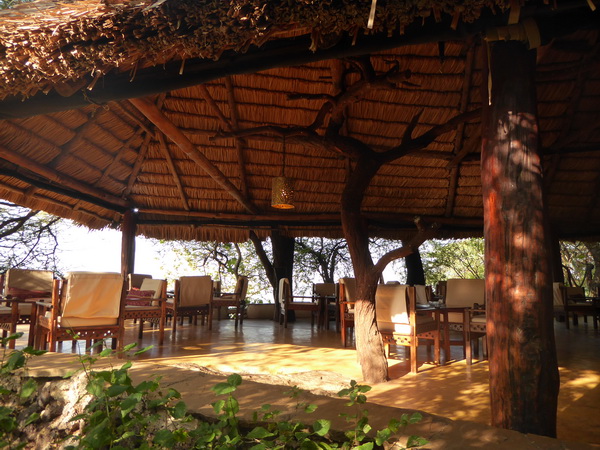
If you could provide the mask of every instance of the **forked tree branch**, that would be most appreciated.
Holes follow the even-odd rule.
[[[404,245],[385,254],[380,258],[374,266],[373,270],[382,273],[386,266],[391,262],[397,259],[405,257],[417,250],[422,243],[435,237],[439,228],[439,224],[435,223],[428,226],[424,225],[419,216],[414,220],[418,230],[417,234]]]

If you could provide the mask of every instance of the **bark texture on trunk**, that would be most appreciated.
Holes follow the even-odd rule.
[[[388,364],[382,339],[377,326],[375,312],[375,293],[381,271],[375,270],[368,244],[368,226],[360,211],[362,200],[367,187],[382,163],[365,158],[358,161],[351,178],[348,182],[342,196],[342,227],[352,259],[357,291],[357,302],[355,306],[355,337],[358,360],[361,367],[364,380],[368,383],[378,383],[388,380]]]
[[[418,285],[426,285],[423,265],[420,253],[418,249],[413,252],[405,257],[405,262],[407,270],[407,284],[411,286]]]
[[[121,271],[121,273],[125,279],[129,273],[134,273],[135,249],[135,240],[137,224],[136,215],[131,209],[128,209],[123,216],[122,231]]]
[[[542,171],[539,147],[535,89],[534,83],[535,65],[535,52],[527,50],[521,42],[497,42],[491,48],[491,104],[484,120],[482,151],[482,179],[485,222],[484,229],[486,257],[486,284],[492,425],[524,432],[550,436],[556,436],[556,416],[559,381],[553,328],[550,248],[544,217],[544,203],[542,191]]]

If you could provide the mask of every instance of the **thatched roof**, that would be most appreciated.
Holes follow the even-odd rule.
[[[97,229],[120,223],[125,210],[138,207],[139,233],[160,238],[246,240],[250,228],[265,237],[275,225],[290,235],[340,236],[340,199],[352,159],[315,142],[310,145],[286,132],[292,127],[305,127],[316,121],[315,135],[323,136],[325,126],[316,119],[325,102],[360,79],[361,55],[369,55],[376,76],[391,75],[374,88],[360,90],[360,102],[348,101],[343,133],[381,151],[398,145],[409,122],[422,111],[413,135],[418,135],[461,114],[477,110],[482,103],[483,31],[520,19],[536,20],[542,45],[538,51],[538,100],[549,213],[556,232],[567,238],[600,236],[600,172],[598,16],[586,1],[557,1],[559,9],[541,2],[466,0],[462,2],[406,1],[379,1],[372,29],[367,29],[371,0],[289,1],[230,0],[88,1],[41,1],[0,12],[0,122],[0,197],[33,208],[41,208]],[[384,166],[374,178],[362,207],[376,235],[404,238],[413,231],[413,216],[441,223],[441,236],[465,236],[481,234],[482,204],[479,170],[480,120],[477,114],[437,138],[432,144]],[[270,181],[281,172],[284,145],[281,135],[286,133],[286,174],[296,179],[295,210],[282,212],[270,208]],[[143,97],[193,145],[186,148],[161,132],[127,97]],[[243,130],[265,126],[260,132],[246,135]]]

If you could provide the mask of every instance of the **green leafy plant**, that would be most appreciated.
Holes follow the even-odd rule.
[[[0,363],[0,448],[20,449],[26,446],[27,442],[23,440],[20,432],[22,428],[37,421],[40,416],[36,411],[28,414],[22,414],[26,404],[37,390],[38,386],[34,379],[29,378],[24,382],[16,382],[14,377],[17,372],[26,368],[27,361],[33,356],[40,355],[46,352],[34,350],[31,346],[20,350],[7,350],[9,342],[18,340],[24,333],[17,333],[0,339],[0,343],[3,348]]]
[[[134,384],[129,374],[132,364],[129,360],[117,368],[112,367],[102,370],[93,370],[94,364],[100,359],[119,355],[108,347],[97,355],[89,354],[79,356],[87,378],[86,393],[90,399],[83,412],[73,417],[71,421],[82,421],[81,434],[69,438],[75,441],[68,449],[90,449],[107,448],[118,449],[141,448],[158,448],[171,447],[188,439],[187,430],[180,425],[193,419],[188,416],[185,403],[180,400],[181,396],[175,389],[168,389],[166,393],[160,390],[160,377]],[[129,344],[123,351],[126,355],[137,344]],[[134,356],[146,351],[152,347],[148,347],[134,353]]]

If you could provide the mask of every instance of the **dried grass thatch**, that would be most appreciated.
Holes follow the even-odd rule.
[[[341,84],[356,82],[360,75],[351,61],[334,59],[318,61],[219,78],[205,84],[180,88],[149,99],[223,178],[219,181],[185,148],[164,136],[130,101],[120,100],[0,121],[0,197],[69,218],[93,228],[118,225],[127,209],[138,208],[139,234],[166,239],[245,241],[251,228],[265,238],[274,226],[291,236],[340,236],[340,200],[353,160],[325,147],[290,138],[286,142],[286,174],[296,180],[295,210],[283,213],[270,208],[270,179],[281,174],[284,143],[277,130],[309,126],[317,117],[326,97],[335,95]],[[511,2],[476,0],[460,2],[408,1],[389,1],[378,7],[373,31],[365,28],[371,1],[172,1],[38,2],[0,13],[0,74],[6,82],[0,85],[0,113],[7,117],[14,97],[44,102],[46,92],[58,92],[67,99],[108,87],[111,73],[128,73],[134,84],[144,68],[176,61],[185,75],[189,58],[216,59],[269,42],[310,35],[315,49],[334,45],[339,36],[410,33],[409,26],[443,23],[447,28],[477,19],[484,9],[501,14]],[[600,84],[597,28],[558,36],[538,52],[539,114],[550,218],[558,234],[567,237],[598,237],[600,228],[600,169],[598,120]],[[481,105],[482,41],[469,39],[407,45],[370,54],[373,67],[379,75],[397,63],[404,79],[395,86],[368,90],[360,101],[348,105],[343,133],[381,152],[398,145],[414,115],[421,113],[415,136]],[[429,146],[383,166],[371,183],[362,207],[375,235],[404,239],[414,233],[413,216],[440,223],[440,237],[462,237],[481,234],[482,206],[479,166],[480,125],[477,117],[440,136]],[[236,132],[267,125],[268,131],[235,138]],[[535,8],[543,2],[525,2]]]

